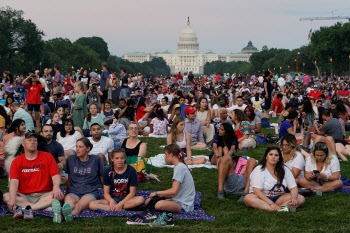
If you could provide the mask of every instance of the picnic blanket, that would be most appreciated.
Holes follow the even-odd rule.
[[[173,214],[173,218],[177,219],[196,220],[204,220],[215,221],[215,217],[206,215],[203,209],[200,208],[201,200],[200,198],[203,194],[199,192],[196,192],[194,204],[194,211],[188,212],[182,212],[178,214]],[[107,217],[121,217],[130,216],[142,213],[139,211],[121,211],[119,212],[107,211],[99,209],[95,211],[88,210],[84,210],[78,215],[73,218],[86,218]],[[34,211],[34,215],[41,215],[49,217],[53,217],[54,213],[49,211],[41,210],[37,211]],[[0,206],[0,216],[11,215],[8,211],[7,205]],[[152,191],[138,191],[136,192],[136,196],[142,196],[146,199],[148,198]],[[99,189],[99,193],[102,200],[103,198],[103,189]],[[158,212],[156,214],[158,218],[162,213]],[[61,187],[62,192],[65,192],[65,188]]]
[[[157,155],[149,158],[148,161],[149,164],[152,164],[152,166],[161,168],[163,167],[174,168],[174,165],[166,165],[164,160],[165,154],[159,154]],[[216,169],[216,166],[211,164],[209,161],[208,161],[204,164],[196,165],[188,165],[189,168],[203,168]],[[205,158],[208,160],[209,158],[208,156],[200,155],[194,155],[196,156],[192,156],[192,158],[204,157]]]
[[[350,189],[348,189],[344,187],[342,189],[334,190],[330,192],[327,193],[331,193],[342,192],[345,193],[350,193]],[[350,180],[346,180],[346,176],[342,176],[341,175],[340,180],[342,180],[344,186],[350,186]]]

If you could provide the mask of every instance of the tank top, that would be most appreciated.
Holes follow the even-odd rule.
[[[112,108],[109,112],[106,112],[104,109],[103,112],[104,116],[105,114],[105,117],[109,117],[114,115],[113,110]]]
[[[183,134],[183,140],[180,142],[178,142],[175,138],[176,143],[180,148],[181,149],[186,148],[186,132],[184,129]]]
[[[206,121],[207,120],[207,116],[208,112],[207,110],[203,112],[199,111],[197,111],[197,118],[202,121]]]
[[[125,149],[126,156],[138,156],[141,143],[143,142],[141,141],[133,148],[127,148],[126,145],[128,139],[125,139],[122,144],[121,148]]]

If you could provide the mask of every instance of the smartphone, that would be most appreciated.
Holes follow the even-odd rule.
[[[318,170],[313,170],[314,175],[315,174],[320,173]]]

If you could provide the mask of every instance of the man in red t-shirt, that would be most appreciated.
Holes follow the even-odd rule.
[[[280,92],[277,96],[277,98],[273,101],[272,105],[272,109],[278,116],[283,110],[283,106],[281,102],[281,101],[283,97],[283,96]]]
[[[323,93],[320,91],[318,91],[318,86],[316,85],[314,85],[313,88],[308,95],[308,98],[309,96],[312,100],[316,100],[320,99],[320,95]]]
[[[46,152],[37,151],[38,142],[37,141],[38,136],[35,132],[31,132],[26,133],[22,143],[24,149],[24,153],[15,158],[12,163],[10,169],[10,188],[9,192],[4,194],[3,198],[10,211],[14,210],[14,217],[17,218],[24,217],[25,219],[29,219],[33,218],[32,211],[43,209],[50,207],[54,199],[63,200],[64,196],[60,189],[60,181],[61,179],[58,167],[52,155]]]
[[[176,75],[178,80],[182,80],[182,76],[180,71],[177,75]]]

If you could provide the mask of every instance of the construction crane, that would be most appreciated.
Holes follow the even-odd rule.
[[[307,21],[322,20],[349,20],[350,22],[350,16],[337,16],[335,17],[303,17],[298,20],[303,21]]]

